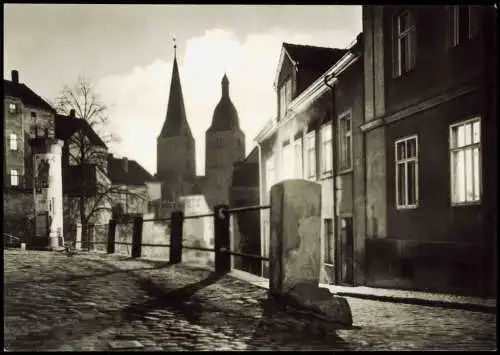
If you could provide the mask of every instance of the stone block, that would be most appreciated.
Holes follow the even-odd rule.
[[[352,326],[352,315],[349,304],[345,298],[334,295],[327,288],[321,288],[316,285],[308,283],[300,283],[294,287],[285,295],[284,299],[289,305],[326,321],[337,323],[348,328]]]
[[[270,253],[270,294],[281,296],[299,283],[308,283],[319,285],[321,244],[321,188],[320,184],[304,180],[287,180],[273,186],[271,190],[271,230]]]

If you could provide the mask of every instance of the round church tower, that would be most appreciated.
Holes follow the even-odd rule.
[[[213,205],[222,203],[229,204],[229,190],[231,186],[231,182],[233,167],[233,163],[245,159],[245,136],[239,126],[239,120],[237,111],[229,96],[229,80],[225,74],[222,79],[222,96],[214,111],[211,125],[206,133],[206,161],[205,172],[207,178],[206,185],[206,194],[209,199],[209,205]]]

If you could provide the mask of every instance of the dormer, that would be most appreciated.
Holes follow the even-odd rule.
[[[278,120],[282,119],[286,114],[289,104],[318,78],[323,74],[346,53],[346,49],[342,49],[283,43],[278,66],[276,72],[274,86],[277,92],[278,116]]]

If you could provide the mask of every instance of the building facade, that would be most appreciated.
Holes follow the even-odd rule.
[[[464,293],[489,293],[493,288],[494,253],[496,238],[494,214],[496,210],[496,155],[492,153],[496,143],[496,89],[492,78],[496,76],[496,50],[494,8],[481,6],[451,6],[429,7],[394,6],[363,6],[363,29],[365,36],[365,122],[361,128],[364,133],[366,148],[366,201],[367,223],[366,248],[366,281],[368,285]]]

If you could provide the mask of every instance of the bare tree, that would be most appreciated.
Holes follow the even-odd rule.
[[[82,225],[84,233],[88,232],[88,227],[95,219],[99,212],[106,211],[111,212],[112,208],[126,195],[137,198],[144,199],[144,195],[123,186],[113,185],[108,176],[108,155],[107,144],[119,141],[117,137],[105,131],[109,123],[108,107],[100,98],[95,89],[93,83],[82,75],[80,75],[76,84],[72,86],[65,85],[60,94],[54,101],[54,106],[58,113],[67,116],[74,110],[76,119],[84,120],[88,124],[79,124],[77,129],[65,143],[68,147],[69,161],[76,178],[70,181],[73,198],[67,198],[66,215],[72,219],[79,220]],[[92,137],[92,130],[100,138],[96,143],[96,136]]]

